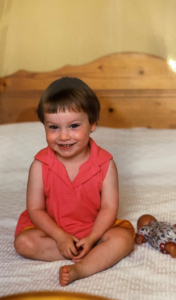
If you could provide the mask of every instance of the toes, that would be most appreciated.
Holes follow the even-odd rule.
[[[67,266],[63,266],[65,267],[61,267],[59,271],[60,278],[59,279],[60,284],[63,286],[67,285],[69,280],[69,272]]]

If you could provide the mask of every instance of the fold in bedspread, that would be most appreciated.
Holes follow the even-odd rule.
[[[58,271],[60,266],[71,263],[67,261],[49,263],[25,259],[17,255],[13,247],[14,232],[19,214],[25,209],[25,199],[28,170],[35,154],[46,145],[43,125],[39,123],[20,123],[22,124],[0,125],[0,236],[0,296],[25,292],[48,290],[49,291],[67,291],[87,293],[98,295],[113,299],[157,300],[175,300],[176,287],[175,283],[176,273],[176,260],[157,251],[147,244],[140,246],[135,245],[135,250],[127,257],[110,269],[73,283],[64,288],[59,285],[59,278]],[[97,128],[96,132],[92,134],[92,138],[102,147],[111,152],[118,167],[120,187],[120,205],[118,217],[131,220],[136,229],[136,221],[139,216],[145,213],[153,214],[158,220],[176,223],[176,130],[168,130],[132,129],[127,130],[102,128]]]

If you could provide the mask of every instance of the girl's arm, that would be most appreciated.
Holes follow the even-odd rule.
[[[90,233],[90,236],[96,240],[94,241],[98,241],[108,229],[112,228],[111,227],[114,223],[117,217],[119,202],[119,194],[118,179],[118,175],[116,166],[113,160],[110,160],[109,167],[105,178],[102,185],[101,196],[101,207],[94,224]]]
[[[45,233],[56,241],[61,254],[70,258],[74,256],[70,254],[70,250],[68,255],[68,248],[71,249],[72,253],[76,255],[78,254],[76,249],[74,243],[79,241],[77,238],[66,233],[56,223],[45,210],[46,209],[44,189],[42,177],[42,163],[36,159],[32,164],[29,171],[29,175],[27,187],[27,208],[29,216],[33,224],[38,228],[42,229]]]
[[[89,236],[81,240],[76,244],[77,248],[82,247],[83,249],[78,257],[72,260],[75,261],[81,258],[87,253],[88,253],[94,244],[101,239],[104,233],[114,224],[117,217],[119,199],[118,178],[117,169],[115,164],[113,160],[110,160],[109,167],[105,178],[103,182],[101,193],[101,205],[100,210],[98,214]]]
[[[32,164],[30,168],[29,173],[27,188],[27,208],[29,216],[33,224],[44,231],[51,237],[55,239],[56,239],[59,234],[61,229],[58,226],[52,219],[45,210],[45,198],[43,182],[42,177],[42,165],[41,161],[35,160]]]

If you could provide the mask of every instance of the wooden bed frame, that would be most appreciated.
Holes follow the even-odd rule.
[[[21,71],[9,76],[0,79],[0,124],[33,121],[38,121],[36,110],[40,97],[48,85],[53,81],[63,76],[77,77],[86,82],[95,92],[99,98],[101,105],[101,113],[99,123],[101,126],[121,128],[141,127],[154,128],[176,128],[176,75],[169,66],[165,60],[158,57],[146,54],[136,53],[120,53],[113,54],[103,57],[85,65],[77,66],[67,66],[55,71],[44,73]]]

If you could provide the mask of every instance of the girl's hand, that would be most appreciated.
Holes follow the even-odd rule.
[[[95,239],[94,241],[91,236],[87,236],[87,237],[82,239],[76,243],[76,247],[79,253],[78,255],[73,257],[72,260],[72,262],[77,262],[87,254],[92,248],[95,243]]]
[[[79,254],[75,246],[76,243],[79,242],[79,239],[78,239],[74,236],[63,231],[56,240],[58,248],[62,256],[63,256],[68,259],[72,259]]]

